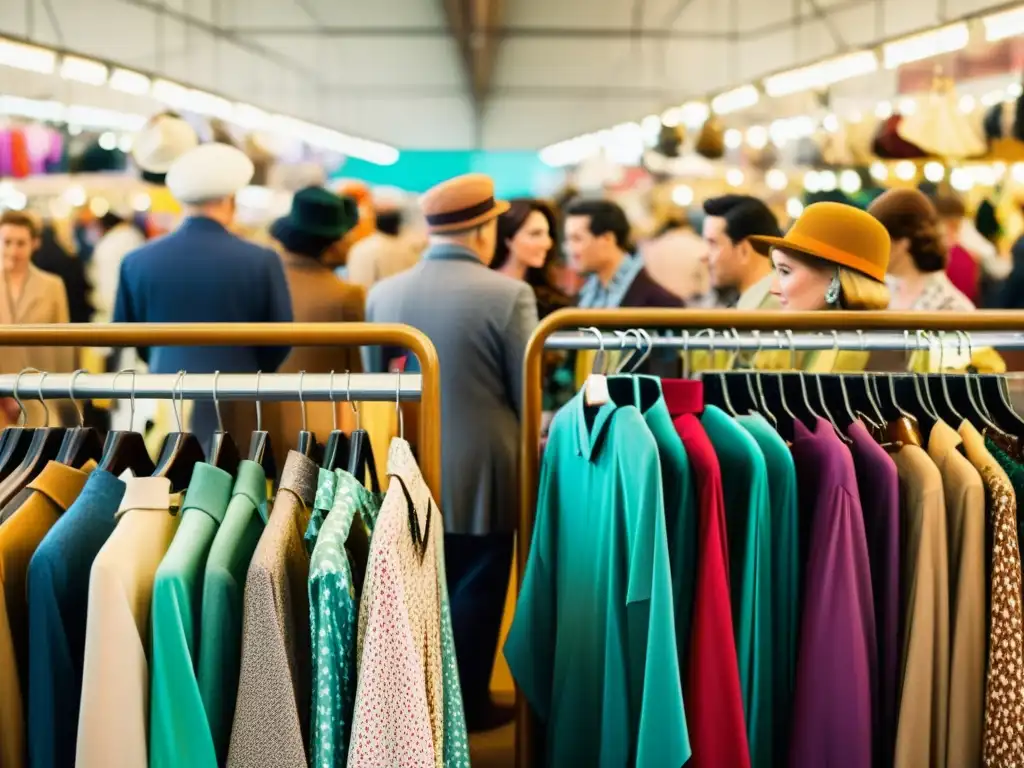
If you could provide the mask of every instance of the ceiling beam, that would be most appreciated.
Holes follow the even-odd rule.
[[[477,25],[474,29],[477,37],[508,39],[541,39],[626,40],[636,38],[671,40],[724,39],[734,37],[729,31],[702,31],[649,28],[631,30],[606,27],[507,27]],[[382,37],[401,38],[405,37],[446,38],[452,34],[452,27],[408,26],[377,26],[359,27],[337,26],[312,27],[250,26],[242,25],[225,27],[223,32],[243,37],[322,37],[341,38]],[[458,0],[451,0],[454,5]]]

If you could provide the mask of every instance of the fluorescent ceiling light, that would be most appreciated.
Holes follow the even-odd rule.
[[[982,23],[984,27],[986,40],[992,42],[1024,34],[1024,7],[987,16],[982,18]]]
[[[64,105],[58,102],[30,99],[13,96],[0,96],[0,115],[7,115],[34,119],[42,121],[59,122],[64,121],[66,112]]]
[[[967,46],[969,39],[969,29],[967,23],[958,23],[888,43],[883,46],[883,58],[886,69],[893,69],[905,64],[960,50]]]
[[[684,103],[679,109],[679,114],[681,122],[688,127],[695,128],[702,126],[709,116],[710,110],[706,103],[698,101]]]
[[[189,90],[184,107],[190,111],[207,116],[231,121],[233,112],[233,104],[227,100],[212,94],[199,90]]]
[[[153,81],[152,86],[152,97],[172,107],[185,108],[190,97],[190,90],[176,83],[166,80],[158,79]]]
[[[125,69],[117,68],[111,73],[108,84],[112,88],[127,93],[137,95],[146,95],[150,90],[151,86],[151,82],[150,78],[137,72]]]
[[[759,100],[759,93],[755,86],[747,85],[736,89],[719,94],[711,101],[711,110],[720,115],[738,111],[751,107],[757,104]]]
[[[780,97],[804,91],[822,89],[838,82],[876,71],[878,67],[877,55],[872,51],[862,51],[832,58],[816,64],[770,76],[764,80],[765,92],[772,97]]]
[[[64,56],[61,63],[60,75],[63,79],[80,82],[96,86],[101,86],[107,82],[108,74],[108,69],[106,65],[96,61],[75,56]]]
[[[5,39],[0,39],[0,65],[46,74],[52,74],[56,67],[56,53],[50,50]]]
[[[240,103],[235,103],[233,110],[232,122],[244,128],[251,130],[262,130],[270,128],[272,124],[272,120],[271,116],[262,110],[251,105]]]

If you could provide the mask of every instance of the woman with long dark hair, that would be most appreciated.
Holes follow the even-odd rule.
[[[546,202],[533,199],[517,199],[511,201],[511,208],[499,217],[497,242],[491,268],[519,280],[524,280],[533,288],[536,297],[539,317],[543,318],[555,310],[570,306],[571,300],[556,287],[554,271],[560,263],[560,254],[557,242],[557,224],[555,212]]]

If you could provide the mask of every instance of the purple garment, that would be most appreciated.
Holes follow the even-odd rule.
[[[854,465],[850,452],[827,421],[818,419],[813,433],[797,420],[791,449],[797,473],[801,533],[806,552],[803,608],[797,666],[790,765],[794,768],[825,766],[832,768],[872,768],[872,682],[877,668],[873,601],[867,545]]]
[[[869,557],[877,642],[878,669],[872,698],[877,704],[873,709],[873,728],[876,766],[887,768],[893,764],[897,712],[899,641],[899,480],[897,468],[888,453],[872,437],[860,421],[851,424],[847,433],[853,442],[850,448],[855,466]]]

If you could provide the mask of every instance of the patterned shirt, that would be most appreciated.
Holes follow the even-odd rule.
[[[311,720],[311,767],[316,768],[343,768],[347,763],[349,736],[356,691],[356,631],[358,603],[351,563],[352,554],[345,549],[353,524],[371,526],[383,501],[383,495],[370,492],[352,475],[341,470],[331,473],[321,471],[321,481],[315,506],[323,510],[329,504],[331,510],[319,531],[310,566],[309,595],[313,667],[313,706]],[[332,498],[331,503],[327,501],[328,485]],[[325,482],[324,473],[331,479]]]
[[[973,311],[975,307],[968,297],[955,287],[943,270],[927,274],[924,279],[922,290],[907,309],[914,311]]]

